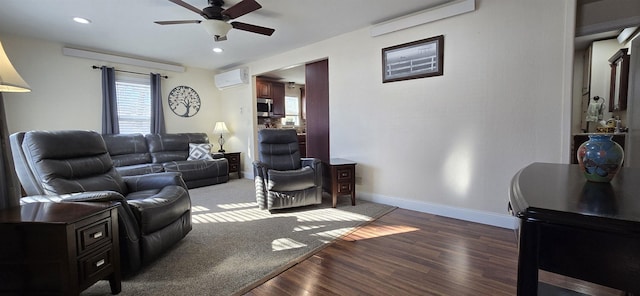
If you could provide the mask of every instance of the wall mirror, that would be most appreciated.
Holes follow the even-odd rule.
[[[627,104],[627,97],[629,74],[629,55],[627,54],[628,48],[623,48],[614,54],[609,60],[611,67],[611,76],[610,89],[609,108],[609,112],[626,110]]]

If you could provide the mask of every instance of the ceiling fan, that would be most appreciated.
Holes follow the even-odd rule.
[[[228,21],[262,8],[262,6],[254,0],[243,0],[236,4],[226,9],[222,8],[224,4],[224,0],[207,0],[210,6],[201,10],[181,0],[169,0],[169,1],[201,15],[206,20],[189,20],[167,21],[155,21],[156,24],[164,25],[185,24],[202,24],[209,34],[214,37],[214,41],[220,41],[227,40],[227,34],[230,29],[237,29],[264,35],[271,36],[275,30],[273,29],[236,21],[228,22]]]

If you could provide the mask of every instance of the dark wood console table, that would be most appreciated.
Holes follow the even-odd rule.
[[[121,290],[121,283],[117,213],[117,206],[107,203],[62,203],[47,202],[43,203],[29,203],[22,206],[0,210],[0,236],[3,240],[0,244],[0,295],[76,295],[99,280],[108,278],[112,294],[118,294]]]
[[[622,168],[610,183],[595,183],[586,181],[578,165],[562,164],[534,163],[524,168],[514,176],[511,186],[509,207],[511,212],[520,219],[517,295],[538,295],[538,269],[544,270],[634,293],[640,293],[640,282],[638,278],[640,274],[640,168]]]

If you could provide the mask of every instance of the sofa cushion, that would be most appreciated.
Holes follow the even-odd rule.
[[[315,173],[313,169],[309,167],[304,167],[297,170],[278,171],[272,169],[268,171],[268,190],[279,191],[295,191],[307,189],[315,186]]]
[[[189,161],[201,159],[206,160],[213,160],[212,156],[211,155],[211,144],[207,143],[189,143],[189,155],[187,159]]]
[[[182,161],[175,161],[163,163],[164,170],[167,172],[181,172],[184,180],[194,180],[220,176],[228,175],[228,160],[224,159],[206,160]]]
[[[189,152],[189,143],[208,143],[208,138],[205,133],[183,133],[179,134],[149,134],[145,135],[148,147],[152,158],[152,162],[157,163],[163,163],[173,161],[182,161],[187,160]]]
[[[116,167],[117,172],[122,176],[132,176],[148,174],[164,172],[164,167],[160,164],[150,163],[146,163],[142,164],[131,165],[120,167]]]
[[[118,167],[132,165],[150,163],[151,161],[151,156],[149,152],[145,137],[141,134],[106,134],[102,136],[107,146],[108,151],[111,156],[114,166]]]
[[[180,217],[185,213],[191,209],[191,203],[187,192],[182,186],[166,186],[161,189],[153,189],[134,192],[126,196],[127,201],[129,205],[140,224],[141,232],[144,234],[152,233],[166,226]]]

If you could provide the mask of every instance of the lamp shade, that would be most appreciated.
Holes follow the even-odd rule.
[[[0,42],[0,92],[27,92],[31,91],[30,87],[22,78],[15,69],[11,63],[4,50]]]
[[[215,134],[229,134],[229,131],[226,126],[225,122],[216,122],[215,125],[213,132]]]
[[[232,25],[224,21],[212,19],[207,19],[209,20],[204,20],[200,23],[204,26],[205,29],[211,37],[217,36],[222,37],[226,36],[230,29],[232,29]]]

